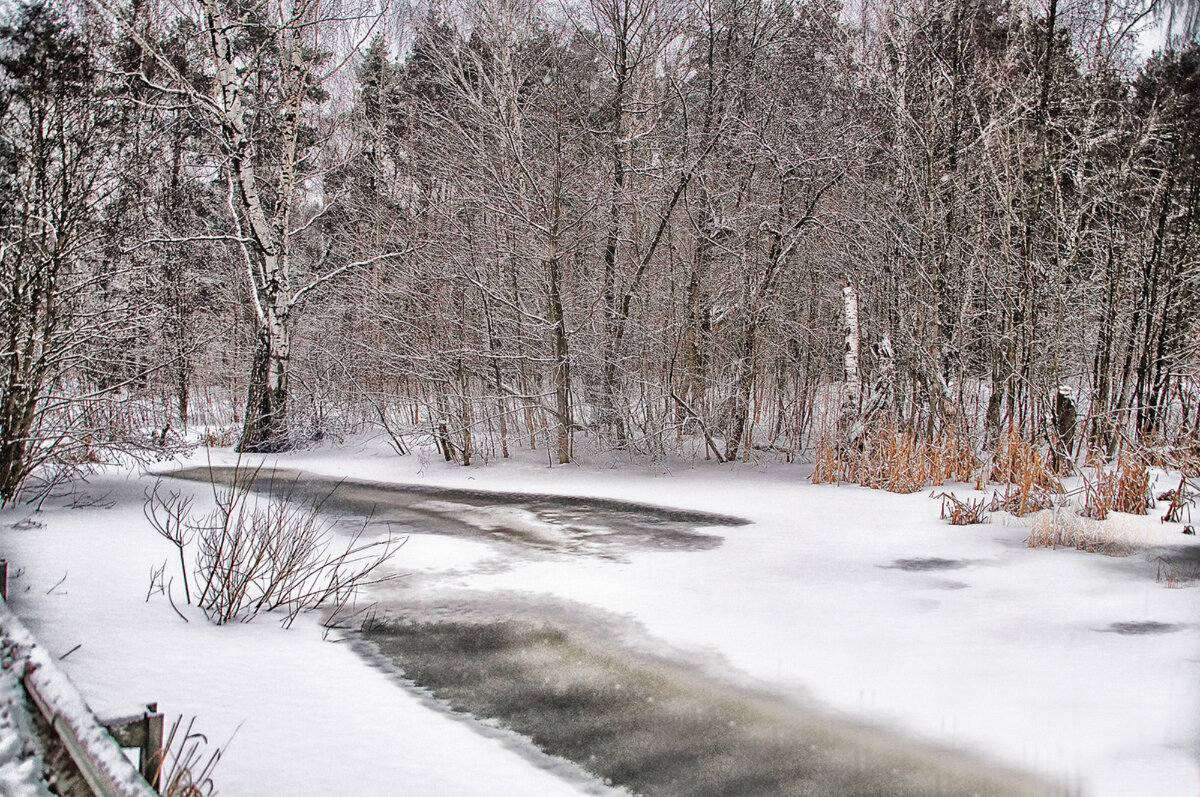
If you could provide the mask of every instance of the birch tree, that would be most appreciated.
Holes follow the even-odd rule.
[[[230,230],[220,237],[240,250],[248,292],[257,323],[239,451],[280,451],[294,445],[288,426],[288,389],[293,340],[297,319],[308,296],[323,284],[351,270],[398,255],[402,247],[348,260],[319,239],[320,222],[338,198],[320,192],[320,178],[328,152],[321,147],[331,132],[323,127],[327,85],[349,57],[323,49],[329,30],[363,18],[347,18],[319,0],[299,0],[293,3],[227,3],[222,0],[202,0],[191,9],[193,21],[203,37],[203,81],[188,78],[149,36],[130,23],[120,11],[105,5],[147,52],[141,75],[146,84],[164,95],[188,101],[214,123],[221,167],[227,181]]]

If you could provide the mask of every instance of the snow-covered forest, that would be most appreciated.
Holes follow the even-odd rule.
[[[0,385],[0,496],[113,449],[170,448],[197,426],[245,451],[277,451],[378,425],[403,448],[422,436],[465,464],[535,446],[560,463],[585,450],[624,451],[632,458],[800,456],[844,436],[897,427],[924,439],[960,438],[983,451],[1011,429],[1079,461],[1110,458],[1125,444],[1182,456],[1197,437],[1196,335],[1200,126],[1196,45],[1141,2],[885,1],[845,9],[838,2],[466,2],[407,7],[310,0],[290,3],[94,2],[22,4],[7,15],[3,61],[3,381]],[[1070,390],[1073,434],[1055,437],[1059,387]],[[1146,54],[1165,28],[1173,47]]]
[[[63,688],[84,724],[146,706],[177,718],[147,780],[170,796],[347,794],[482,795],[1193,795],[1200,769],[1200,557],[1191,510],[1200,498],[1200,4],[1191,0],[41,0],[0,0],[0,561],[0,795],[71,794],[72,771],[26,698],[31,670]]]

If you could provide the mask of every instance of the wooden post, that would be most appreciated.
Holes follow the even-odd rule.
[[[163,756],[162,746],[163,740],[163,715],[157,711],[157,703],[149,703],[142,715],[104,720],[102,724],[117,743],[123,748],[137,748],[139,752],[138,770],[150,786],[157,791],[160,785],[160,773]]]
[[[157,703],[149,703],[145,714],[146,732],[145,744],[141,747],[139,755],[139,768],[143,776],[155,791],[160,790],[160,779],[164,755],[163,746],[163,714],[157,711]]]

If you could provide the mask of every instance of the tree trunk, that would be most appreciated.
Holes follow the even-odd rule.
[[[614,57],[614,69],[616,80],[611,138],[612,171],[609,231],[604,252],[604,294],[607,343],[602,371],[601,403],[599,415],[600,427],[612,427],[617,448],[622,449],[628,445],[623,413],[617,407],[621,384],[619,365],[621,336],[616,329],[620,323],[616,285],[616,270],[617,250],[622,224],[622,205],[625,182],[625,162],[623,132],[624,99],[629,70],[626,58],[626,42],[619,26],[614,25],[616,36],[616,53]]]
[[[572,419],[570,389],[571,376],[568,339],[566,333],[561,294],[561,269],[556,253],[548,261],[550,318],[552,325],[552,332],[554,356],[553,377],[556,401],[557,429],[557,457],[560,464],[568,464],[571,459],[571,445]]]
[[[859,362],[860,348],[860,336],[858,312],[858,296],[851,280],[847,276],[843,284],[843,319],[845,327],[844,364],[845,385],[839,419],[839,434],[842,442],[849,443],[856,438],[856,427],[859,421],[859,409],[861,394],[861,379]]]
[[[277,323],[260,327],[250,375],[243,432],[237,447],[238,452],[275,453],[289,449],[292,444],[287,419],[288,368],[290,354],[290,333],[285,324]]]
[[[1074,401],[1066,387],[1060,387],[1055,397],[1053,406],[1055,438],[1051,447],[1051,464],[1056,473],[1064,474],[1069,472],[1072,466],[1072,454],[1075,440],[1077,421],[1077,409]]]
[[[10,374],[10,383],[6,385],[0,404],[0,493],[0,505],[8,505],[15,496],[27,473],[26,457],[29,434],[35,414],[38,391],[31,391],[15,376],[22,371],[14,364]],[[19,359],[15,351],[10,357],[14,361]]]
[[[756,345],[757,329],[757,319],[752,317],[747,322],[741,354],[735,376],[732,415],[732,425],[726,443],[725,460],[734,462],[746,434],[750,399],[754,383],[755,371],[754,357]]]

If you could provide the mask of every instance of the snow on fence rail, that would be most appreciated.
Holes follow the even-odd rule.
[[[0,561],[0,636],[8,638],[25,661],[22,683],[31,701],[61,741],[93,793],[99,797],[157,797],[156,788],[151,785],[157,780],[162,743],[162,716],[152,703],[144,714],[103,723],[98,720],[70,680],[57,666],[53,659],[16,617],[7,604],[7,563]],[[135,767],[122,751],[122,745],[140,748],[140,767]]]

